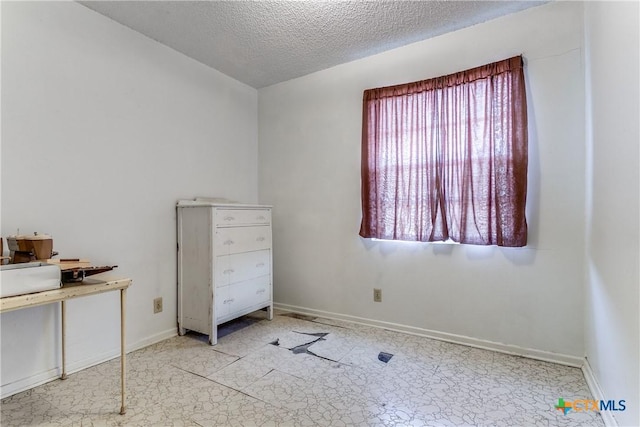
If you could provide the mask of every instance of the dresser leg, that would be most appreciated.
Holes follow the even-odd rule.
[[[268,320],[273,320],[273,306],[272,304],[267,307],[267,316]]]
[[[213,324],[211,332],[209,336],[209,344],[212,346],[217,344],[217,325],[215,324]]]

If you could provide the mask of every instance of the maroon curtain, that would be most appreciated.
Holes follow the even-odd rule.
[[[458,73],[409,84],[366,90],[363,99],[362,164],[362,204],[363,214],[360,232],[361,237],[426,242],[452,240],[456,242],[481,245],[526,246],[527,226],[525,215],[527,180],[527,121],[525,88],[522,57],[518,56]]]

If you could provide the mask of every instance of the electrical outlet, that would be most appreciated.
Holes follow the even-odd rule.
[[[162,297],[158,297],[160,298],[156,298],[153,300],[154,308],[154,315],[163,311],[163,302]]]
[[[382,300],[382,290],[380,289],[374,288],[374,302],[381,302]]]

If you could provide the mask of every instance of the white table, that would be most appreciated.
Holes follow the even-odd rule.
[[[66,368],[65,341],[66,337],[66,300],[81,297],[119,290],[120,294],[121,338],[121,405],[120,414],[125,414],[126,410],[125,400],[126,378],[125,326],[126,300],[126,290],[132,283],[131,279],[116,279],[103,274],[84,279],[82,282],[65,284],[61,288],[22,295],[0,298],[0,313],[53,303],[61,302],[62,338],[62,369],[61,380],[67,379]]]

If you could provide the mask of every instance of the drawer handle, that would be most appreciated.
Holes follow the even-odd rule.
[[[231,303],[235,300],[232,298],[230,299],[225,300],[224,299],[223,304],[225,304]]]
[[[257,217],[257,220],[265,220],[266,218],[265,216],[261,215]]]
[[[256,294],[261,294],[266,292],[266,289],[263,288],[258,290],[257,289]]]
[[[223,271],[223,274],[228,275],[233,273],[235,271],[232,269],[227,269]]]
[[[225,216],[224,219],[224,221],[231,221],[235,220],[235,217],[231,216]]]
[[[233,241],[229,239],[229,240],[224,241],[224,243],[222,244],[226,245],[230,245],[234,244],[234,241]]]
[[[261,263],[256,264],[256,268],[264,267],[265,264],[263,262],[259,262]]]
[[[265,241],[266,240],[265,237],[259,236],[261,237],[256,238],[256,241],[261,242]]]

